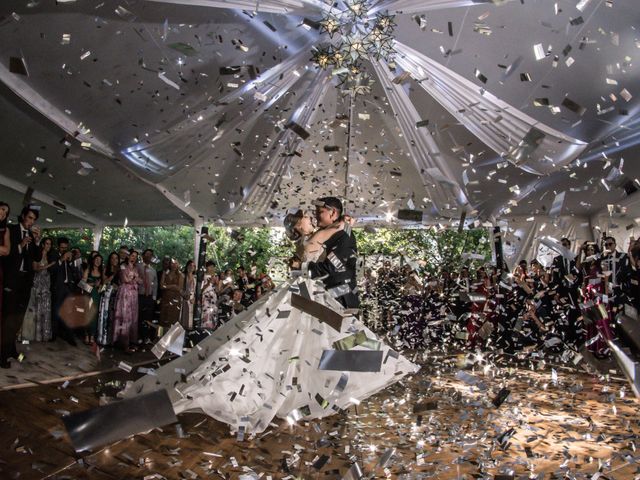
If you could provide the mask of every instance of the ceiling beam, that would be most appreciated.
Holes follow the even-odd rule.
[[[77,124],[63,112],[48,101],[15,74],[10,72],[4,65],[0,63],[0,80],[22,100],[62,130],[76,138],[79,142],[89,144],[86,148],[101,154],[111,160],[118,156],[107,144],[87,133],[80,133],[77,129]],[[151,182],[140,175],[124,162],[120,162],[119,165],[145,183],[155,188],[168,200],[175,206],[195,221],[200,215],[162,185]],[[41,202],[48,203],[44,198],[53,198],[46,194],[40,192]],[[91,217],[81,210],[75,209],[83,214],[84,218]],[[102,220],[92,217],[97,221],[104,224]],[[17,189],[24,192],[27,187]],[[13,181],[5,177],[9,181]],[[17,182],[18,185],[23,185]]]
[[[87,223],[94,225],[103,225],[105,222],[101,219],[90,214],[78,208],[69,205],[65,202],[58,201],[48,194],[46,193],[35,190],[32,195],[32,199],[57,209],[63,210],[68,213],[74,216],[87,221]],[[22,194],[28,190],[29,186],[28,186],[1,174],[0,175],[0,185],[11,189]],[[61,204],[64,208],[60,207]]]

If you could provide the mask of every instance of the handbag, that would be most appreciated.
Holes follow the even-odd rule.
[[[24,316],[22,324],[21,333],[21,339],[23,340],[34,341],[35,339],[36,328],[35,323],[35,291],[36,290],[32,289],[27,309]]]
[[[93,304],[92,299],[89,295],[85,295],[81,293],[72,293],[64,300],[60,308],[59,315],[69,328],[77,328],[86,326],[90,321],[98,306]]]

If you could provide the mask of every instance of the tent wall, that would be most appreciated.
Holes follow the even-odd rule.
[[[563,237],[569,238],[572,243],[572,250],[577,252],[580,244],[587,240],[593,239],[588,218],[572,217],[563,217],[553,218],[542,216],[534,217],[511,217],[499,221],[498,224],[503,232],[503,242],[504,256],[508,266],[512,268],[523,259],[529,261],[535,258],[542,238],[549,237],[558,240]]]
[[[626,251],[629,245],[629,241],[632,236],[636,239],[640,238],[640,195],[636,193],[613,205],[609,205],[599,212],[591,216],[590,221],[593,233],[593,238],[598,241],[603,233],[612,236],[616,239],[617,245],[619,250]]]

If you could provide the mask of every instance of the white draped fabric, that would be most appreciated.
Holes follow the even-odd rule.
[[[2,63],[0,63],[0,81],[21,98],[35,110],[48,119],[67,133],[74,136],[78,141],[83,143],[85,146],[108,157],[113,158],[115,155],[111,147],[79,126],[78,122],[74,121],[70,115],[56,107],[30,86],[27,82],[22,80],[24,77],[13,73]]]
[[[213,156],[213,146],[220,143],[225,134],[235,132],[239,129],[246,131],[258,122],[266,111],[276,102],[292,91],[293,87],[307,77],[318,74],[306,68],[308,53],[303,50],[264,72],[256,79],[235,90],[212,105],[206,100],[203,106],[192,106],[193,113],[187,119],[166,128],[162,132],[150,137],[141,144],[127,149],[122,153],[132,161],[154,173],[162,175],[166,178],[173,175],[186,165],[191,167]]]
[[[501,4],[513,0],[389,0],[380,2],[373,10],[373,12],[388,10],[390,12],[405,13],[403,14],[417,13],[450,8],[465,7],[483,4]]]
[[[317,13],[321,11],[330,9],[332,3],[319,0],[146,0],[152,2],[178,4],[219,8],[240,9],[250,11],[286,14],[291,13]],[[510,0],[391,0],[380,2],[370,10],[372,15],[379,11],[388,11],[392,13],[414,13],[451,8],[471,6],[485,3],[500,4]]]
[[[319,0],[251,0],[146,0],[151,2],[201,6],[216,8],[223,8],[262,12],[283,14],[292,13],[301,14],[318,12],[328,8],[328,5]]]
[[[576,253],[583,242],[592,238],[587,219],[583,219],[572,217],[562,217],[555,219],[537,216],[528,218],[520,217],[510,218],[497,222],[503,233],[503,249],[505,260],[511,270],[522,260],[529,261],[537,257],[540,252],[541,239],[548,237],[559,241],[563,237],[569,238],[572,243],[571,250]]]
[[[376,61],[372,59],[373,66],[395,114],[400,129],[417,170],[422,176],[425,187],[439,214],[444,215],[452,214],[451,210],[457,207],[464,209],[468,204],[465,194],[459,186],[460,181],[453,173],[451,166],[455,164],[456,160],[446,153],[441,151],[427,128],[416,128],[416,123],[420,121],[421,117],[402,86],[392,82],[394,76],[383,61]]]
[[[302,138],[290,129],[282,129],[271,144],[271,148],[266,155],[266,161],[257,174],[253,184],[248,188],[248,192],[244,200],[237,208],[245,207],[251,210],[256,215],[261,215],[266,211],[290,164],[293,154],[297,149],[299,144],[303,142]],[[289,120],[305,128],[312,120],[317,111],[316,106],[322,101],[328,88],[332,86],[331,80],[326,72],[321,71],[311,80],[305,96],[300,99]]]
[[[585,142],[572,138],[537,121],[461,76],[401,42],[395,42],[396,56],[396,63],[416,80],[418,84],[445,108],[472,133],[497,153],[524,170],[539,175],[545,175],[567,165],[581,154],[587,146]]]
[[[291,306],[290,296],[301,284],[307,288],[312,300],[341,313],[341,307],[324,289],[322,284],[306,280],[292,280],[281,285],[277,291],[216,331],[186,355],[164,366],[127,387],[124,396],[129,397],[163,388],[167,389],[177,413],[188,411],[201,411],[231,426],[232,431],[258,433],[266,429],[276,416],[293,422],[303,419],[321,418],[338,412],[398,381],[419,368],[389,348],[353,316],[344,315],[340,331]],[[380,371],[354,371],[348,362],[339,370],[319,368],[324,351],[347,351],[353,354],[380,352],[379,359]],[[337,348],[336,342],[358,333],[366,341]]]
[[[626,252],[628,249],[630,238],[634,236],[635,240],[640,238],[640,199],[637,193],[619,202],[608,206],[590,218],[590,223],[593,233],[594,240],[600,240],[603,233],[615,237],[618,250]]]

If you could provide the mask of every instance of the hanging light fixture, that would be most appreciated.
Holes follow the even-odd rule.
[[[396,25],[393,16],[385,12],[370,16],[369,12],[374,2],[370,0],[348,0],[333,5],[343,5],[343,9],[333,8],[326,13],[319,23],[321,32],[329,35],[330,41],[313,47],[311,60],[319,67],[327,70],[331,69],[334,76],[339,79],[339,87],[358,94],[369,92],[373,81],[370,75],[363,71],[361,61],[366,58],[392,60],[394,52],[393,44],[394,38],[393,33]]]

